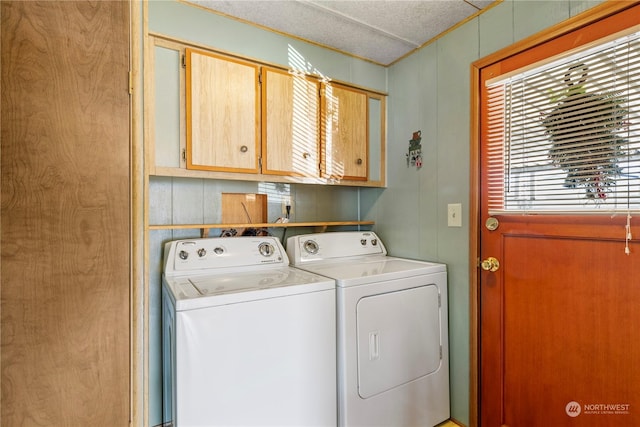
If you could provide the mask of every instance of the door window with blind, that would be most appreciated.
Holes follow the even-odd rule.
[[[569,53],[515,72],[487,81],[489,115],[488,130],[489,214],[526,213],[606,213],[640,211],[640,33],[636,27],[635,33],[619,35],[582,50]]]

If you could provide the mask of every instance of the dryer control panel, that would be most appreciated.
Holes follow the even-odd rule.
[[[344,258],[349,257],[372,256],[387,255],[387,252],[382,242],[374,232],[369,231],[359,232],[331,232],[300,235],[290,237],[287,241],[287,252],[291,260],[294,265],[306,262]]]
[[[165,245],[165,263],[164,274],[170,276],[174,275],[195,274],[202,273],[212,269],[245,267],[244,268],[252,267],[259,268],[263,266],[289,266],[289,261],[286,253],[278,238],[269,236],[245,236],[229,238],[211,238],[180,240],[169,242]]]

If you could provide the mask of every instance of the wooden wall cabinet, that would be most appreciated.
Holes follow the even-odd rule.
[[[356,89],[332,83],[323,84],[322,135],[322,160],[321,167],[323,176],[330,179],[367,180],[368,176],[368,96],[366,92]]]
[[[258,173],[260,154],[260,131],[259,66],[250,63],[190,49],[186,49],[186,86],[187,148],[186,153],[187,167],[193,169],[234,172]]]
[[[178,176],[203,176],[196,171],[232,173],[223,175],[215,174],[210,177],[221,179],[267,179],[273,181],[375,186],[385,186],[385,112],[384,95],[334,82],[323,82],[313,76],[207,51],[184,48],[186,146],[181,164],[188,172],[178,172],[174,169],[156,174]]]
[[[313,177],[319,177],[319,157],[320,123],[319,92],[320,84],[317,79],[301,74],[265,67],[262,71],[262,152],[263,156],[262,173],[272,175],[283,175]]]

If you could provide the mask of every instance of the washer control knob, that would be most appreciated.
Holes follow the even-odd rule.
[[[378,239],[373,239],[372,238],[371,243],[373,246],[377,246],[378,241],[376,240]]]
[[[266,257],[269,257],[273,255],[275,251],[273,245],[269,243],[264,242],[259,245],[259,250],[260,254]]]
[[[220,255],[224,253],[224,249],[221,247],[218,247],[214,248],[214,253],[218,255]]]
[[[181,250],[178,255],[180,259],[185,260],[188,258],[189,254],[187,251]]]
[[[197,250],[198,256],[201,258],[205,256],[206,254],[206,250],[203,248],[201,248]]]
[[[361,239],[360,241],[362,246],[366,246],[367,242],[367,240],[365,239]]]
[[[312,240],[308,240],[304,242],[303,247],[306,252],[310,254],[315,254],[318,252],[319,248],[318,243]]]

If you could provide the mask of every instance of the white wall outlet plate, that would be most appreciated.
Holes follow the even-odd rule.
[[[448,204],[447,207],[448,211],[447,215],[448,225],[450,227],[462,227],[462,206],[459,202],[455,204]]]

